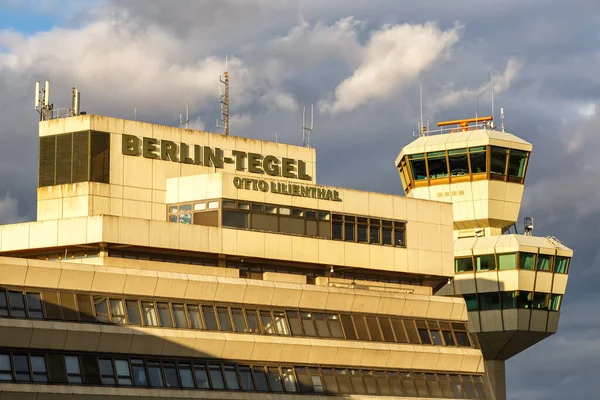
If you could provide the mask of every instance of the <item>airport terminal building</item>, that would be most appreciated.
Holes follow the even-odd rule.
[[[560,244],[501,235],[504,224],[516,215],[471,218],[460,213],[444,195],[502,181],[489,178],[493,139],[479,138],[488,157],[486,178],[469,173],[457,180],[470,187],[453,189],[452,167],[444,173],[430,168],[443,152],[448,167],[453,147],[438,143],[405,148],[397,161],[406,197],[317,185],[315,149],[93,115],[83,115],[40,121],[37,221],[0,226],[0,399],[139,399],[162,398],[182,399],[439,398],[464,399],[501,398],[504,354],[490,354],[498,340],[516,340],[510,330],[535,331],[537,340],[555,331],[571,251]],[[531,338],[524,335],[510,352],[520,351]],[[520,182],[511,182],[505,173],[503,185],[523,185],[524,173]],[[547,270],[535,266],[547,254]],[[497,286],[476,284],[483,277]],[[514,297],[514,310],[503,300]],[[486,222],[493,227],[480,234]],[[533,254],[530,262],[522,254]]]

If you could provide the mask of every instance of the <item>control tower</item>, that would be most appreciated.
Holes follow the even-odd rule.
[[[532,145],[503,129],[495,130],[491,117],[440,122],[436,131],[423,131],[420,137],[402,149],[395,162],[407,197],[453,203],[454,258],[456,276],[437,291],[438,295],[464,297],[467,305],[469,330],[477,334],[485,361],[486,374],[497,399],[506,399],[505,361],[556,332],[560,316],[560,306],[567,284],[569,265],[573,252],[554,237],[537,237],[532,235],[533,219],[527,217],[524,232],[518,235],[516,227]]]

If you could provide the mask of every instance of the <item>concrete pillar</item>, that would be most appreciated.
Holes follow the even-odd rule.
[[[488,380],[490,384],[495,400],[507,400],[506,388],[505,361],[497,360],[485,360],[485,373]]]

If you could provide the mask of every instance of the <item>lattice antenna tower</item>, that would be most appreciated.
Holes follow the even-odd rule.
[[[40,115],[40,121],[42,121],[50,119],[52,114],[53,104],[50,103],[50,81],[46,79],[45,83],[45,87],[41,87],[40,81],[36,81],[35,96],[35,104],[34,108]]]
[[[220,121],[218,119],[215,125],[219,128],[223,129],[223,135],[229,135],[229,81],[227,55],[226,57],[224,77],[219,77],[220,81],[219,88],[220,108],[221,112]],[[224,93],[221,93],[221,87],[224,86]]]
[[[314,126],[314,106],[315,105],[311,104],[310,127],[306,125],[306,108],[304,105],[303,110],[302,132],[303,136],[303,146],[306,147],[310,148],[310,137],[312,133]]]
[[[183,118],[182,114],[180,114],[180,121],[179,126],[181,126],[185,124],[186,129],[189,129],[189,89],[188,91],[188,95],[186,101],[186,116],[184,121]]]

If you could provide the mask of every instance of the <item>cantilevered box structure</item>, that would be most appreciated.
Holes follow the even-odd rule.
[[[531,235],[531,227],[527,227],[524,235],[511,234],[509,230],[517,220],[523,194],[525,176],[532,145],[512,134],[496,130],[490,125],[467,120],[458,120],[458,127],[430,133],[419,138],[403,148],[396,161],[407,198],[447,201],[453,205],[454,249],[456,277],[436,293],[440,295],[461,296],[466,300],[469,317],[469,331],[477,334],[485,360],[486,374],[497,399],[506,399],[505,368],[506,360],[556,332],[559,323],[561,301],[566,289],[568,268],[573,252],[554,237],[536,237]]]

